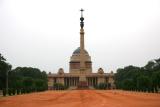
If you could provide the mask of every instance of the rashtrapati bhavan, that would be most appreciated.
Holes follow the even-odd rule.
[[[93,73],[92,70],[92,64],[91,57],[85,48],[84,41],[84,24],[83,9],[81,9],[80,26],[80,47],[79,47],[75,50],[70,58],[69,67],[69,73],[65,73],[63,69],[64,68],[60,68],[57,73],[49,73],[48,76],[48,89],[52,89],[54,83],[60,83],[70,88],[70,89],[85,88],[89,88],[93,89],[94,87],[100,83],[107,83],[109,88],[111,89],[115,87],[114,82],[114,74],[112,71],[109,73],[105,73],[102,68],[99,68],[96,73]]]

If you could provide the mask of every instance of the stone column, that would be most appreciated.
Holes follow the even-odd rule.
[[[70,87],[70,77],[68,77],[68,82]]]
[[[73,86],[73,77],[71,77],[71,86]]]
[[[74,87],[74,77],[72,77],[73,85]]]
[[[67,84],[69,87],[69,78],[67,76]]]
[[[74,86],[74,81],[72,76],[72,86]]]
[[[89,76],[88,79],[88,85],[90,86]]]
[[[76,81],[75,86],[77,86],[77,78],[76,76],[75,81]]]
[[[94,76],[93,79],[93,87],[94,85],[95,80],[94,82]]]
[[[91,87],[92,85],[92,78],[90,78],[91,82]]]
[[[78,76],[76,80],[77,80],[76,86],[77,85],[78,85],[79,80]]]
[[[74,76],[74,86],[76,86],[76,78]]]
[[[87,81],[89,87],[89,78],[87,78]]]
[[[70,79],[71,85],[72,87],[72,76]]]
[[[85,57],[84,44],[84,29],[82,27],[80,30],[80,69],[83,70],[85,69]]]

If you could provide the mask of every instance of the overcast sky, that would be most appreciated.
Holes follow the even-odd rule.
[[[79,23],[80,14],[79,9],[84,8],[84,19],[85,24],[84,28],[85,32],[85,47],[89,53],[92,59],[93,65],[93,72],[97,72],[98,67],[102,67],[106,72],[110,72],[112,70],[115,72],[117,68],[124,67],[130,65],[140,66],[144,66],[149,60],[159,58],[160,56],[160,0],[0,0],[0,52],[14,68],[20,66],[36,67],[42,70],[49,72],[56,72],[60,67],[64,68],[65,72],[69,72],[69,61],[73,51],[79,46],[79,35],[80,27]]]

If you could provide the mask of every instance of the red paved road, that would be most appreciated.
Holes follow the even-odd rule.
[[[7,97],[0,98],[0,107],[160,107],[160,94],[142,93],[131,92],[123,91],[111,91],[91,90],[73,90],[71,91],[49,91],[45,92],[28,94],[24,95],[19,95],[15,96]]]

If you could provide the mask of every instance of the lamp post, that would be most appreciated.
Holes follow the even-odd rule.
[[[6,72],[6,92],[8,95],[8,69]]]

